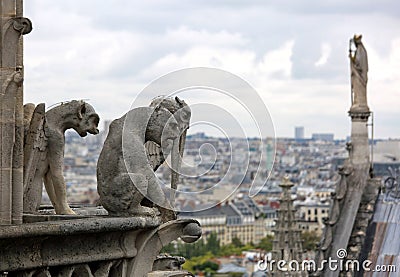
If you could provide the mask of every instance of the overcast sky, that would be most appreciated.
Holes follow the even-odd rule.
[[[395,0],[377,0],[350,1],[346,0],[310,1],[305,0],[247,1],[213,1],[165,0],[161,1],[111,0],[71,0],[65,1],[43,0],[26,0],[24,14],[33,21],[33,32],[25,36],[25,102],[44,103],[48,106],[65,100],[78,99],[88,99],[103,119],[116,119],[129,110],[136,95],[155,79],[172,71],[190,67],[206,66],[225,70],[242,78],[254,87],[269,110],[278,136],[294,136],[294,126],[304,126],[306,138],[317,132],[334,132],[337,138],[344,138],[350,133],[350,119],[347,115],[350,105],[350,82],[348,52],[349,39],[356,33],[362,35],[369,59],[368,101],[375,118],[375,138],[400,138],[400,2]],[[206,93],[202,101],[221,106],[224,102]],[[258,135],[252,130],[248,130],[248,135]]]

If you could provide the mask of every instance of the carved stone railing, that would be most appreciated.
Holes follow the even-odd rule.
[[[47,216],[26,216],[25,220],[34,223],[26,223],[19,225],[1,226],[0,231],[0,276],[56,276],[63,277],[82,276],[143,277],[152,271],[153,264],[163,246],[180,237],[186,242],[195,242],[201,235],[201,229],[199,223],[194,220],[175,220],[162,224],[158,218],[152,217],[123,217],[93,216]],[[192,276],[182,271],[169,275],[157,275],[157,271],[148,276]],[[41,219],[46,221],[34,222]]]

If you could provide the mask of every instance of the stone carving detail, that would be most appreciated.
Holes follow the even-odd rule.
[[[324,252],[326,252],[330,246],[332,242],[332,235],[333,237],[332,231],[332,227],[328,219],[325,218],[324,221],[325,227],[324,231],[324,235],[319,246],[319,254],[322,255],[321,250]]]
[[[202,231],[199,223],[195,220],[187,220],[179,219],[164,223],[152,232],[148,233],[143,237],[138,239],[137,244],[138,253],[133,262],[133,263],[128,266],[128,274],[132,274],[129,276],[144,276],[153,269],[153,263],[149,263],[148,261],[155,261],[161,250],[161,249],[172,241],[180,238],[187,243],[192,243],[198,240],[201,236]],[[185,275],[166,275],[169,276],[187,276]],[[166,276],[164,275],[150,275],[153,276]]]
[[[2,145],[0,156],[0,189],[2,196],[0,203],[0,225],[14,223],[22,223],[22,174],[17,174],[22,172],[22,157],[18,150],[22,150],[22,142],[22,138],[18,132],[18,128],[19,118],[19,112],[16,107],[18,102],[17,96],[23,82],[23,77],[22,73],[12,69],[10,74],[6,74],[4,70],[1,77],[5,79],[0,94],[0,141]],[[18,218],[18,221],[14,220]]]
[[[23,76],[23,44],[22,35],[29,33],[32,29],[32,25],[29,19],[22,17],[22,2],[13,0],[2,0],[0,6],[0,112],[0,142],[2,150],[0,154],[0,194],[2,199],[0,202],[0,225],[15,224],[22,224],[23,204],[23,130],[22,126],[23,110],[23,90],[22,86]]]
[[[22,35],[24,35],[30,33],[32,30],[32,23],[28,18],[22,17],[17,17],[13,19],[13,28]]]
[[[171,271],[182,270],[182,266],[185,262],[185,258],[178,256],[173,256],[166,254],[161,254],[163,255],[158,255],[156,260],[154,262],[153,267],[153,271]]]
[[[2,39],[7,42],[7,47],[3,47],[2,52],[3,50],[2,57],[3,55],[2,66],[5,67],[14,67],[15,69],[16,64],[15,53],[18,42],[21,36],[29,33],[32,29],[32,25],[31,21],[27,18],[21,17],[16,17],[10,19],[4,24],[2,32],[3,37]]]
[[[30,122],[25,143],[25,162],[24,205],[24,211],[33,213],[38,209],[41,199],[42,186],[43,180],[50,199],[57,214],[75,214],[67,203],[66,186],[63,174],[63,162],[65,138],[63,133],[68,129],[73,129],[83,138],[87,133],[98,134],[98,129],[99,117],[92,106],[82,101],[73,100],[69,102],[65,103],[51,109],[43,117],[44,109],[44,105],[38,105],[32,115],[32,120],[26,119],[26,122]],[[29,117],[31,105],[26,105],[27,110],[26,115]]]
[[[113,121],[110,126],[109,132],[100,155],[97,166],[97,175],[98,189],[101,203],[111,216],[139,216],[146,215],[155,216],[160,210],[164,222],[175,218],[172,208],[164,193],[154,172],[164,161],[167,156],[171,151],[172,168],[179,172],[185,137],[191,115],[189,107],[178,98],[173,99],[167,98],[159,98],[154,100],[150,107],[141,107],[133,109],[120,118]],[[171,179],[172,188],[176,187],[177,177]],[[154,203],[159,209],[150,208]]]
[[[155,269],[159,269],[151,276],[184,276],[191,275],[179,269],[172,270],[173,267],[168,268],[168,272],[187,275],[156,275],[166,271],[160,267],[153,265],[162,248],[178,238],[187,243],[192,243],[198,240],[201,235],[200,225],[196,220],[188,219],[175,220],[160,224],[160,219],[152,217],[118,217],[114,218],[89,216],[74,220],[57,220],[50,222],[37,222],[33,224],[24,224],[25,228],[17,228],[11,225],[0,229],[0,272],[6,272],[10,276],[82,276],[143,277]],[[32,215],[32,219],[44,217],[41,215]],[[183,259],[178,259],[178,264],[183,262]],[[60,219],[64,216],[51,216]],[[40,275],[48,272],[52,275]]]
[[[125,259],[119,259],[121,260],[116,260],[97,262],[82,264],[70,265],[58,267],[43,268],[23,271],[14,272],[10,272],[11,276],[32,277],[72,277],[76,276],[83,277],[128,277],[124,273],[126,269],[128,261]]]
[[[320,242],[318,248],[316,255],[316,261],[319,265],[321,261],[328,258],[328,254],[332,248],[333,236],[335,231],[337,227],[337,223],[343,211],[343,203],[346,193],[348,193],[348,184],[351,180],[355,176],[352,176],[353,171],[353,167],[349,159],[346,159],[344,165],[339,168],[340,178],[336,186],[336,190],[331,194],[332,202],[330,207],[330,211],[329,218],[324,220],[324,231]],[[323,272],[321,271],[310,272],[310,276],[322,276]],[[350,154],[352,150],[351,144],[349,142],[346,147]]]
[[[367,90],[366,92],[368,76],[367,78],[368,66],[367,53],[365,48],[361,40],[363,35],[355,35],[350,41],[350,46],[349,53],[351,73],[352,105],[350,111],[353,112],[368,112],[369,110],[367,103]],[[356,48],[354,52],[352,50],[353,44]]]
[[[339,197],[339,194],[343,195],[350,194],[348,184],[352,184],[353,186],[362,182],[360,175],[356,173],[349,160],[346,160],[344,166],[339,169],[340,179],[336,191],[332,195],[332,200],[331,211],[328,219],[324,220],[325,227],[321,241],[316,254],[316,261],[318,265],[323,260],[328,259],[333,245],[333,237],[336,231],[337,233],[345,227],[338,225],[338,219],[346,213],[348,212],[344,204],[345,197]],[[373,209],[378,191],[379,184],[379,180],[375,179],[367,179],[368,184],[365,188],[362,194],[362,198],[357,213],[347,247],[347,259],[357,259],[366,236],[366,230],[373,215]],[[310,274],[312,276],[324,276],[323,271],[317,271]],[[368,170],[364,170],[365,176]]]
[[[388,201],[394,201],[399,202],[400,200],[400,181],[399,183],[400,177],[400,171],[398,168],[394,169],[390,167],[389,170],[390,176],[386,178],[384,182],[385,188],[385,200]]]
[[[180,168],[180,163],[183,156],[186,138],[186,134],[189,127],[191,115],[191,111],[188,105],[182,100],[177,97],[172,98],[161,96],[156,98],[151,102],[150,107],[161,107],[166,109],[171,112],[174,116],[179,125],[179,129],[181,133],[179,140],[174,143],[175,149],[173,149],[173,154],[179,152],[179,156],[177,155],[172,156],[172,168],[177,170],[171,170],[171,189],[176,190],[179,180],[179,175],[178,171]],[[161,164],[165,161],[166,155],[162,151],[161,147],[156,142],[152,141],[146,141],[146,151],[148,155],[148,159],[153,168],[155,172]],[[174,205],[174,191],[171,191],[171,204]]]

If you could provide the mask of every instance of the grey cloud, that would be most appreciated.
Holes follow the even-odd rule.
[[[291,81],[298,81],[285,88],[304,97],[314,97],[315,89],[305,87],[297,88],[302,80],[310,79],[325,82],[326,86],[347,85],[349,77],[347,52],[348,40],[354,33],[362,33],[368,51],[374,51],[384,58],[389,52],[391,38],[400,37],[400,2],[392,0],[374,1],[370,0],[364,1],[331,0],[327,1],[291,1],[287,0],[265,1],[182,1],[76,0],[61,1],[47,0],[26,0],[25,5],[25,15],[33,20],[34,31],[25,37],[26,67],[26,100],[38,103],[45,100],[50,104],[74,97],[95,99],[94,103],[104,118],[115,118],[128,110],[133,96],[150,81],[148,76],[159,77],[153,72],[145,74],[155,62],[170,54],[180,57],[200,44],[213,47],[210,41],[199,42],[192,39],[170,41],[167,33],[183,27],[199,32],[204,31],[210,34],[217,34],[222,31],[243,37],[244,44],[220,43],[223,47],[255,53],[256,64],[267,52],[279,48],[288,41],[294,40]],[[301,105],[291,114],[274,109],[273,117],[279,134],[293,134],[292,126],[304,123],[307,130],[318,130],[329,126],[342,136],[349,133],[340,126],[347,120],[346,113],[348,101],[345,106],[332,106],[339,115],[321,119],[320,108],[310,109],[308,105]],[[377,129],[383,137],[400,132],[393,119],[398,117],[398,112],[388,113],[377,111]],[[110,62],[103,66],[101,62],[103,57],[90,57],[91,53],[97,53],[100,46],[107,50],[110,43],[124,46]],[[328,43],[332,48],[331,55],[323,66],[315,67],[315,62],[321,57],[321,43]],[[101,42],[105,45],[82,45],[82,38]],[[290,93],[270,97],[284,97],[283,104],[293,102]],[[109,33],[118,41],[103,41],[98,37]],[[75,59],[67,59],[65,51],[77,51]],[[125,35],[135,35],[131,42],[117,40]],[[310,102],[313,106],[332,98],[326,97]],[[312,115],[293,115],[302,110],[308,110]],[[327,92],[321,87],[321,95]]]

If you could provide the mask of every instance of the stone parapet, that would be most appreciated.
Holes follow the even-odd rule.
[[[180,237],[186,242],[194,242],[201,236],[200,224],[194,220],[176,220],[161,224],[159,217],[119,217],[97,216],[72,216],[72,219],[67,216],[59,216],[43,215],[35,216],[24,216],[29,221],[37,221],[39,217],[47,221],[5,226],[0,227],[0,272],[12,276],[116,276],[120,277],[135,276],[146,276],[152,269],[153,263],[163,246]]]

